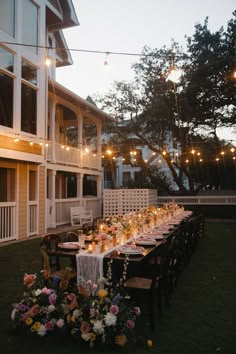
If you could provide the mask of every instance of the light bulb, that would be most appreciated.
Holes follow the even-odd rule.
[[[50,58],[48,57],[46,57],[45,64],[47,67],[51,67],[50,66],[52,62]]]

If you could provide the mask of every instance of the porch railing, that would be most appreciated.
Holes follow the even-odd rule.
[[[2,242],[16,239],[17,237],[16,227],[17,223],[16,218],[16,202],[8,202],[4,203],[0,203],[0,242]]]
[[[28,221],[28,236],[31,236],[37,234],[38,230],[38,216],[37,218],[38,210],[38,203],[34,201],[30,201],[28,207],[28,216],[29,214]]]
[[[81,206],[85,206],[86,211],[87,210],[92,210],[93,212],[93,218],[96,218],[101,217],[101,199],[96,197],[89,197],[85,198],[82,198],[78,199],[74,198],[66,199],[57,199],[56,202],[56,224],[57,226],[70,223],[70,207]]]

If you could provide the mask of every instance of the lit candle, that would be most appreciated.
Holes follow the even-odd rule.
[[[92,253],[93,249],[92,248],[92,244],[89,244],[88,249],[88,253]]]

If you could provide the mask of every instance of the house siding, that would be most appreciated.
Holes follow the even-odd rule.
[[[18,239],[25,239],[27,236],[27,202],[28,194],[27,185],[28,180],[27,175],[28,171],[27,164],[23,163],[20,163],[18,169],[19,173],[18,194]]]

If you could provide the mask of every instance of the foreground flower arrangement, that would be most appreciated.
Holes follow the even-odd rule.
[[[40,287],[39,280],[36,274],[25,274],[24,278],[25,290],[23,298],[21,301],[15,304],[11,316],[14,326],[21,329],[25,332],[34,335],[43,336],[51,334],[67,334],[82,341],[88,342],[91,347],[97,342],[113,344],[120,346],[124,346],[128,340],[135,340],[134,329],[136,320],[140,313],[140,308],[130,305],[129,297],[124,294],[124,290],[122,286],[116,286],[116,291],[114,292],[111,282],[111,265],[110,265],[107,279],[103,278],[99,280],[98,285],[94,284],[90,281],[86,282],[82,281],[74,287],[73,291],[61,291],[53,288],[53,284],[58,283],[54,280],[52,281],[52,287]],[[125,262],[125,268],[127,268],[127,262]]]

